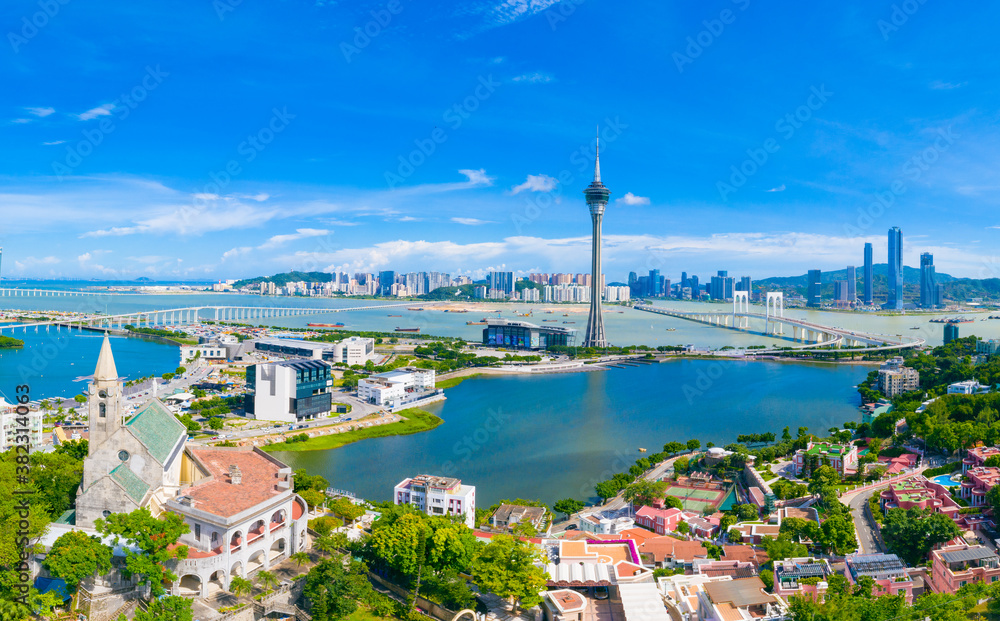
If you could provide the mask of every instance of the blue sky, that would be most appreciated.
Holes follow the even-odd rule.
[[[611,280],[655,268],[675,279],[682,270],[707,276],[720,268],[757,278],[861,264],[863,242],[873,241],[878,262],[885,262],[887,228],[903,228],[907,264],[916,265],[919,252],[934,252],[939,272],[972,277],[998,276],[998,73],[995,34],[1000,8],[986,4],[967,14],[941,2],[762,3],[757,0],[621,3],[604,0],[513,0],[356,2],[223,0],[162,5],[54,0],[47,16],[41,3],[11,0],[0,8],[5,35],[0,47],[4,88],[0,94],[0,231],[4,276],[195,279],[238,277],[291,270],[434,270],[472,274],[503,266],[520,272],[588,270],[590,218],[580,194],[591,176],[595,128],[602,133],[602,174],[614,197],[605,217],[605,270]]]

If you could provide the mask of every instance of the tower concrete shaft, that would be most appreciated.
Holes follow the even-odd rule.
[[[583,346],[601,348],[605,347],[609,344],[606,339],[602,313],[601,248],[602,223],[604,211],[611,193],[609,189],[604,186],[601,180],[599,160],[599,140],[595,161],[594,181],[583,191],[592,217],[593,230],[592,251],[591,299],[587,326]]]

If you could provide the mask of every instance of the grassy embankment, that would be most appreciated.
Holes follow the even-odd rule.
[[[441,418],[417,407],[396,412],[403,420],[393,423],[358,429],[337,434],[324,435],[312,438],[302,442],[287,442],[271,444],[261,448],[268,451],[282,451],[295,452],[334,449],[364,439],[402,435],[408,435],[431,430],[443,423]]]
[[[435,388],[440,389],[445,389],[452,388],[467,380],[483,376],[483,373],[473,373],[465,376],[448,378],[443,380],[439,380],[435,382]]]

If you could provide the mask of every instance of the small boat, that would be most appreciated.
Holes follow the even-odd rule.
[[[669,332],[676,331],[676,328],[668,328],[664,330]]]
[[[406,328],[396,327],[394,332],[410,332],[419,333],[421,329],[419,327],[415,328]]]
[[[397,315],[396,315],[391,314],[386,316],[390,317],[402,317],[402,315]]]
[[[425,309],[421,307],[408,307],[407,310],[410,311],[422,311]]]
[[[307,327],[335,328],[341,328],[346,325],[343,323],[336,323],[332,324],[324,323],[307,323]]]
[[[556,322],[559,320],[553,319],[544,319],[541,321],[546,322]]]
[[[563,321],[563,324],[575,324],[575,322],[571,321]]]
[[[568,317],[571,315],[567,314],[563,314],[564,317]]]
[[[639,452],[643,453],[647,452],[647,449],[645,448],[638,448]]]
[[[483,321],[476,322],[472,321],[468,321],[467,320],[466,325],[487,325],[487,322]]]

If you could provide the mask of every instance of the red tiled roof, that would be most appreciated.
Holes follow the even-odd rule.
[[[675,539],[671,537],[663,536],[647,540],[638,545],[640,554],[651,554],[655,562],[661,562],[667,559],[686,561],[691,561],[698,557],[707,557],[707,552],[700,542]]]
[[[278,475],[283,466],[255,448],[224,449],[216,448],[189,448],[190,453],[209,472],[209,477],[193,485],[181,494],[191,498],[193,508],[224,517],[230,517],[269,500],[286,490],[278,486],[280,479]],[[242,481],[238,484],[232,484],[229,471],[231,464],[239,468]]]
[[[744,545],[729,545],[724,547],[724,551],[723,560],[731,561],[752,562],[759,566],[769,560],[767,553],[762,550],[758,550],[750,546]]]

